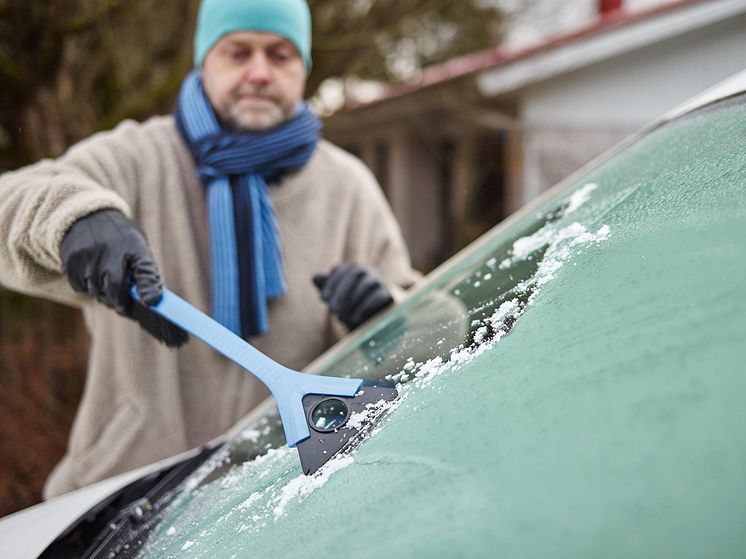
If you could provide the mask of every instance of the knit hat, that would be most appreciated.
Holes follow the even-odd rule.
[[[307,73],[311,71],[311,22],[310,11],[306,0],[202,0],[199,11],[194,41],[194,58],[195,66],[201,66],[207,53],[223,35],[236,31],[259,31],[275,33],[284,37],[294,44],[304,61]]]

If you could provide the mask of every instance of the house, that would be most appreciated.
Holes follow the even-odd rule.
[[[634,9],[619,0],[600,0],[598,13],[588,23],[525,48],[493,47],[424,69],[414,80],[387,85],[382,95],[372,101],[344,108],[325,119],[325,136],[361,157],[377,175],[399,221],[417,267],[427,270],[598,154],[673,107],[746,66],[746,0],[687,0],[650,2]]]

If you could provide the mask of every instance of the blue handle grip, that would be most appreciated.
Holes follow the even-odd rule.
[[[362,379],[328,377],[306,374],[282,366],[265,355],[228,329],[169,290],[164,288],[161,300],[149,308],[199,339],[261,380],[268,388],[275,398],[282,422],[288,446],[292,448],[310,435],[302,402],[303,397],[307,394],[314,394],[344,396],[354,396],[362,383]],[[134,285],[129,293],[136,300],[140,300]]]

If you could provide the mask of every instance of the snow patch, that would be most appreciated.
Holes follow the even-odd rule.
[[[271,427],[267,423],[262,429],[248,428],[242,431],[239,436],[239,440],[244,440],[250,442],[257,442],[260,437],[267,435],[271,431]]]
[[[380,401],[368,403],[363,410],[363,411],[351,413],[345,425],[347,427],[360,430],[363,426],[373,423],[379,415],[389,407],[389,401],[385,400],[378,400]]]
[[[593,243],[597,244],[609,238],[610,230],[608,225],[603,225],[594,233],[590,232],[587,228],[576,222],[558,231],[551,241],[535,274],[529,282],[541,286],[554,279],[556,273],[571,256],[575,247]]]
[[[263,492],[257,491],[249,496],[244,502],[239,505],[239,509],[245,509],[250,507],[257,501],[261,498]]]
[[[505,259],[500,263],[499,268],[504,269],[509,267],[516,262],[524,260],[533,253],[547,245],[552,239],[557,231],[552,223],[546,223],[543,227],[533,234],[526,237],[522,237],[515,241],[511,250],[511,257]]]
[[[539,266],[537,276],[541,277],[550,269],[556,270],[569,255],[569,250],[565,250],[582,244],[598,243],[607,239],[610,233],[609,225],[603,225],[594,233],[590,232],[587,228],[577,221],[567,226],[558,230],[554,223],[548,223],[538,231],[532,235],[518,239],[514,244],[511,253],[511,257],[505,259],[499,264],[502,270],[510,267],[517,262],[525,260],[532,254],[542,248],[548,247],[546,252]],[[540,285],[546,282],[536,281]]]
[[[588,183],[574,192],[569,201],[568,204],[563,213],[564,217],[574,212],[587,202],[590,198],[590,194],[598,187],[597,183]]]
[[[515,241],[510,252],[510,257],[502,260],[498,268],[503,269],[508,268],[518,261],[522,261],[538,250],[554,242],[558,242],[569,236],[577,236],[587,231],[578,232],[577,228],[584,227],[577,223],[558,231],[555,223],[549,222],[532,235],[521,238]],[[588,183],[573,193],[568,202],[566,207],[562,213],[562,217],[572,214],[585,204],[590,198],[592,192],[598,188],[598,183]],[[580,237],[577,243],[591,242]],[[609,227],[605,226],[607,231]]]
[[[333,474],[353,463],[353,458],[348,455],[333,458],[314,474],[309,476],[301,475],[293,479],[282,488],[279,495],[273,499],[273,512],[275,521],[284,515],[287,505],[294,499],[303,499],[309,495],[314,491],[325,484]]]

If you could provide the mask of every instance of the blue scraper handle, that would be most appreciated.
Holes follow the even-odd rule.
[[[161,300],[149,308],[199,339],[261,380],[268,388],[275,398],[282,422],[288,446],[292,448],[310,436],[302,401],[305,394],[315,394],[352,397],[356,394],[363,381],[359,379],[317,376],[298,372],[278,364],[228,329],[165,287]],[[135,300],[140,300],[134,285],[129,292]]]

